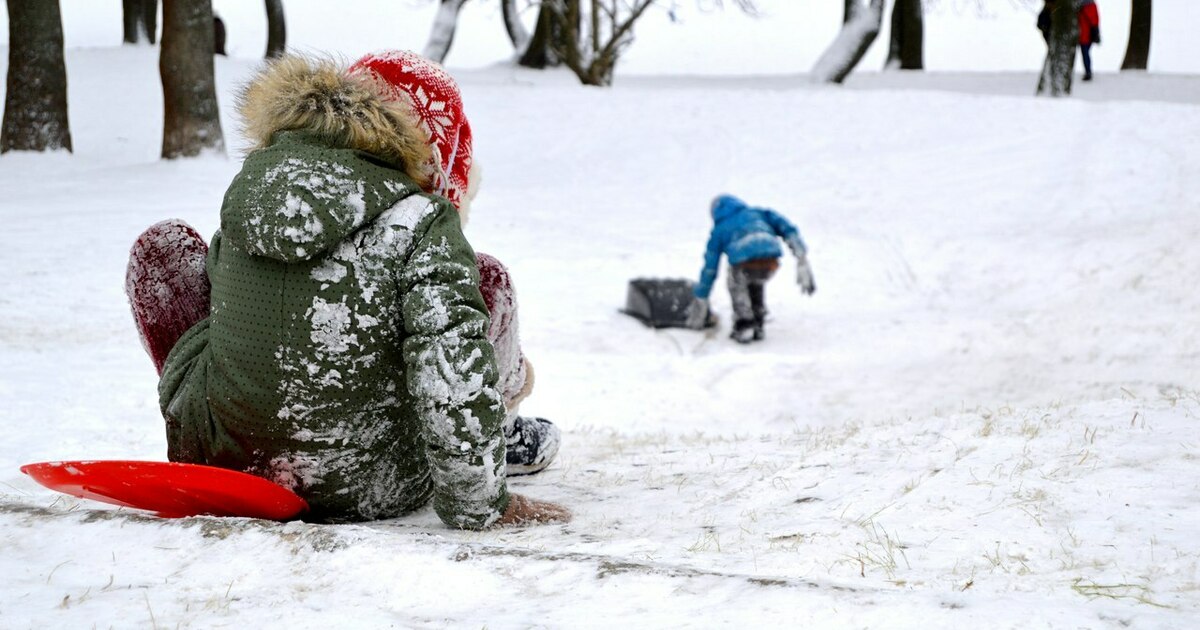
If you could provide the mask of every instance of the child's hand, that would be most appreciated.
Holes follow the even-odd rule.
[[[502,516],[493,523],[493,527],[502,526],[510,526],[556,522],[569,522],[572,517],[571,512],[566,508],[554,503],[535,500],[519,494],[510,493],[510,503]]]
[[[689,329],[699,330],[703,329],[707,323],[709,312],[709,304],[708,300],[700,298],[695,298],[688,307],[686,314],[686,319],[685,324]]]
[[[815,281],[811,270],[804,255],[798,256],[797,275],[797,282],[800,287],[802,292],[807,295],[812,295],[815,291]]]

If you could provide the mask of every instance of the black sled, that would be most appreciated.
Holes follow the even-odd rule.
[[[687,315],[689,307],[696,299],[693,292],[694,283],[688,279],[674,278],[638,278],[630,281],[628,287],[625,307],[620,311],[637,319],[647,326],[654,328],[687,328]],[[717,318],[710,309],[706,315],[705,328],[710,328],[717,325]]]

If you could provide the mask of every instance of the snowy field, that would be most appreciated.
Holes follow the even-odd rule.
[[[138,343],[122,290],[127,247],[145,225],[174,215],[211,235],[224,189],[239,166],[231,92],[253,68],[253,61],[218,59],[217,73],[230,156],[160,162],[161,100],[154,49],[97,48],[67,51],[75,155],[4,155],[0,162],[0,556],[0,628],[429,627],[750,627],[1193,628],[1200,624],[1200,296],[1192,283],[1200,274],[1200,96],[1194,76],[1104,74],[1066,101],[1030,99],[1035,72],[982,75],[855,75],[847,89],[812,87],[802,79],[629,79],[611,90],[582,89],[568,76],[492,66],[459,72],[485,178],[467,233],[476,247],[508,263],[518,284],[525,347],[538,372],[537,388],[522,410],[556,420],[566,431],[559,461],[543,474],[510,482],[516,492],[561,502],[576,513],[571,524],[473,533],[448,530],[427,510],[392,522],[331,526],[205,518],[169,521],[54,495],[18,473],[20,464],[51,459],[165,458],[153,369]],[[718,335],[652,330],[619,313],[630,277],[697,275],[708,227],[707,203],[719,191],[777,208],[798,223],[809,245],[819,291],[806,299],[782,272],[768,287],[768,341],[743,348],[726,339],[729,308],[723,273],[713,303],[726,320]]]

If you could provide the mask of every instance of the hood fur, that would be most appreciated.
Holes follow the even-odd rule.
[[[333,147],[361,150],[396,164],[422,188],[427,190],[431,184],[433,159],[430,140],[406,104],[383,97],[384,92],[369,75],[350,76],[335,61],[290,54],[267,63],[244,87],[238,96],[238,109],[243,119],[243,135],[251,142],[251,150],[267,147],[276,131],[301,130],[311,132]]]

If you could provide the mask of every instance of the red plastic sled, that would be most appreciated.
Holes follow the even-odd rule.
[[[160,517],[173,518],[201,515],[248,517],[283,521],[296,518],[308,508],[306,502],[290,490],[260,477],[236,471],[204,465],[151,461],[101,460],[97,461],[66,461],[29,464],[21,467],[22,471],[47,488],[77,497],[154,512]]]

